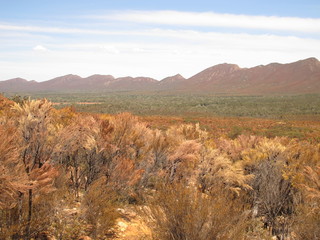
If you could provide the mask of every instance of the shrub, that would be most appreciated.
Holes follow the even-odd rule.
[[[242,211],[242,205],[235,200],[228,199],[225,195],[221,194],[213,196],[206,195],[191,187],[187,187],[181,183],[176,183],[167,185],[161,185],[149,200],[148,205],[144,212],[148,217],[150,221],[150,225],[153,230],[155,239],[164,240],[203,240],[226,239],[241,239],[241,236],[244,236],[247,216]]]
[[[85,194],[82,202],[83,216],[87,223],[92,226],[92,231],[91,235],[97,240],[100,236],[103,240],[104,237],[110,229],[114,226],[115,222],[118,217],[118,214],[116,210],[117,205],[116,202],[116,195],[111,189],[106,186],[106,177],[102,177],[97,180],[90,186],[88,190]]]

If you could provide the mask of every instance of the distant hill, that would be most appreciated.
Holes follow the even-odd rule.
[[[193,93],[234,94],[243,94],[247,95],[258,94],[285,94],[320,93],[320,62],[315,58],[309,58],[307,59],[287,64],[272,63],[267,65],[262,65],[251,68],[242,68],[233,64],[220,64],[209,68],[187,79],[179,74],[164,79],[160,81],[146,77],[127,77],[115,78],[110,75],[95,75],[85,78],[75,75],[68,75],[59,77],[43,82],[30,81],[20,78],[0,81],[0,92],[69,92],[107,92],[130,91],[163,91]]]
[[[167,90],[171,89],[180,88],[180,86],[183,86],[186,79],[181,75],[179,74],[172,76],[162,79],[159,83],[158,81],[157,88],[159,90]]]
[[[284,93],[320,93],[320,62],[314,58],[310,58],[308,59],[288,64],[271,63],[271,64],[264,66],[259,66],[251,68],[240,68],[236,65],[230,64],[222,64],[214,66],[203,71],[186,80],[184,86],[180,86],[180,88],[186,91],[193,89],[199,92],[208,92],[226,94],[261,94]]]

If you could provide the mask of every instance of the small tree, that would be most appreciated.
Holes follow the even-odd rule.
[[[0,126],[0,239],[7,239],[19,233],[21,229],[23,220],[22,217],[22,196],[27,193],[30,188],[30,183],[19,155],[20,151],[19,141],[16,129],[9,123],[4,126]]]
[[[51,103],[45,99],[43,100],[29,100],[24,101],[22,104],[15,103],[12,109],[16,115],[14,118],[20,136],[22,140],[21,160],[23,164],[25,172],[31,182],[40,171],[45,171],[52,168],[44,165],[44,164],[50,161],[56,142],[56,128],[51,123]],[[28,191],[28,207],[27,220],[25,232],[25,238],[29,239],[31,235],[31,226],[33,210],[34,187],[39,184],[43,187],[50,187],[52,180],[56,175],[48,172],[43,175],[46,180],[41,182],[36,180],[30,187]]]
[[[97,140],[99,133],[99,124],[94,118],[81,116],[75,118],[73,122],[61,131],[60,141],[56,149],[56,156],[60,164],[62,164],[70,174],[70,178],[75,194],[76,198],[79,198],[79,192],[81,187],[87,188],[89,184],[94,180],[101,164],[96,157],[100,153],[97,144]]]

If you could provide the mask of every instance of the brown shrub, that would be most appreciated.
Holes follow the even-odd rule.
[[[298,239],[320,239],[320,166],[318,166],[313,169],[307,165],[303,173],[305,178],[305,183],[300,185],[303,193],[304,201],[299,207],[297,212],[297,216],[295,219],[293,228]]]
[[[92,226],[92,231],[91,235],[97,240],[99,235],[103,239],[110,229],[114,226],[115,222],[119,215],[116,209],[117,205],[115,200],[117,199],[115,193],[111,189],[107,187],[106,182],[106,178],[102,177],[94,182],[89,188],[85,194],[82,202],[83,216],[87,223]]]
[[[175,184],[161,185],[149,200],[148,205],[144,212],[149,219],[151,228],[153,229],[155,239],[164,240],[203,240],[226,239],[241,239],[244,235],[247,216],[242,212],[243,206],[235,200],[230,200],[223,193],[212,196],[204,194],[192,188],[176,182]]]

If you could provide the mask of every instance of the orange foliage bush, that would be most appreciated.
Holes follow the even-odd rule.
[[[40,235],[44,232],[49,232],[61,239],[75,238],[86,233],[95,239],[103,239],[116,222],[117,215],[116,208],[119,204],[143,204],[146,216],[153,230],[155,239],[177,240],[196,239],[262,239],[270,237],[263,228],[268,228],[273,235],[283,239],[295,236],[299,239],[319,239],[320,211],[320,170],[319,166],[320,146],[311,141],[280,137],[271,138],[247,135],[255,132],[259,133],[280,126],[287,123],[278,123],[273,120],[203,118],[199,120],[207,125],[212,132],[205,131],[199,124],[183,124],[183,119],[175,118],[173,126],[170,119],[160,119],[165,126],[155,127],[155,117],[145,118],[153,124],[153,128],[128,112],[106,117],[95,115],[77,113],[72,109],[53,110],[51,103],[46,100],[26,100],[14,104],[0,97],[0,239],[19,238],[29,239]],[[229,130],[234,126],[246,129],[251,124],[251,128],[242,135],[236,131],[232,139],[227,138]],[[66,211],[75,208],[75,216],[68,216]]]

